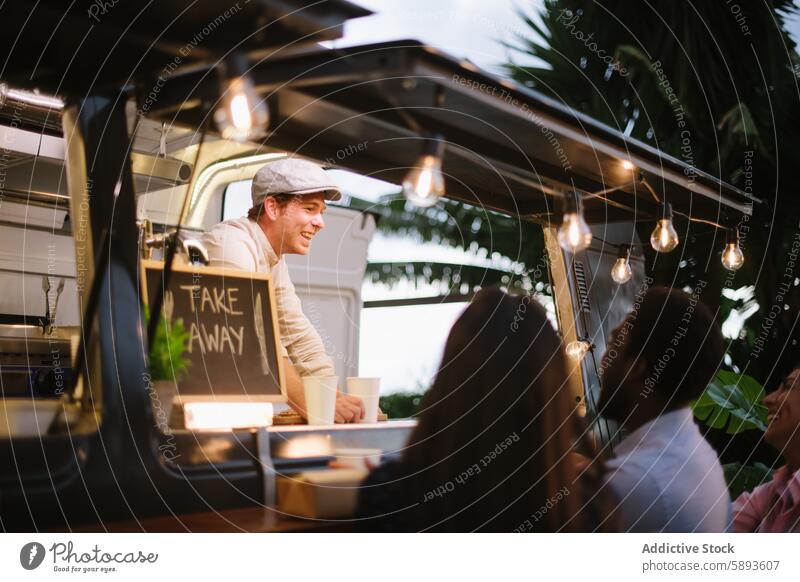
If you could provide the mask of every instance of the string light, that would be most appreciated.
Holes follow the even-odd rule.
[[[623,284],[629,281],[632,276],[632,270],[629,262],[631,249],[630,245],[621,245],[619,249],[617,260],[611,270],[611,276],[614,281],[619,284]]]
[[[414,166],[407,174],[402,183],[403,193],[407,200],[420,207],[431,207],[445,194],[445,185],[442,170],[442,160],[444,152],[444,142],[441,136],[436,136],[425,139],[422,154]]]
[[[564,197],[564,211],[563,220],[558,230],[557,237],[560,247],[565,250],[574,253],[588,248],[592,240],[592,233],[583,216],[582,203],[580,196],[576,191],[571,194]]]
[[[225,62],[225,71],[221,89],[222,93],[221,103],[214,114],[214,118],[221,133],[224,138],[240,142],[265,137],[269,121],[269,112],[264,100],[259,98],[251,78],[248,72],[248,60],[243,54],[236,54]]]
[[[721,257],[721,261],[724,267],[729,270],[735,271],[742,267],[745,259],[739,244],[739,235],[738,228],[728,228],[726,236],[726,245]]]
[[[650,240],[652,246],[657,252],[666,253],[675,249],[679,243],[679,238],[672,222],[672,208],[670,203],[664,202],[662,206],[662,218],[658,222],[651,235]]]
[[[577,340],[568,343],[565,348],[566,355],[574,360],[581,361],[585,355],[592,347],[590,342],[586,340]]]

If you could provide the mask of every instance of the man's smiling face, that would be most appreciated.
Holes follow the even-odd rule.
[[[310,250],[313,237],[326,226],[322,215],[326,211],[325,195],[321,193],[299,195],[280,209],[275,223],[280,247],[275,249],[278,254],[297,254],[306,255]]]

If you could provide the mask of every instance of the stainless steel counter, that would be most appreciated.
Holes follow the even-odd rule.
[[[334,456],[336,448],[379,448],[385,455],[400,454],[416,424],[415,420],[393,420],[369,424],[305,425],[272,426],[267,429],[270,446],[270,454],[276,469],[280,471],[298,470],[326,465]],[[160,448],[163,452],[169,450],[168,463],[183,472],[215,471],[221,464],[229,467],[233,465],[252,466],[258,457],[256,438],[257,431],[249,430],[226,432],[196,432],[185,430],[175,430],[162,435]]]

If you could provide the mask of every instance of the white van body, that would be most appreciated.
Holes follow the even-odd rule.
[[[306,315],[321,335],[327,352],[332,357],[343,390],[348,377],[358,375],[359,338],[362,282],[367,264],[367,249],[377,227],[373,216],[342,207],[330,206],[325,214],[326,227],[316,237],[309,256],[286,256],[292,280]],[[67,212],[65,203],[49,206],[28,204],[16,197],[8,200],[0,200],[0,315],[26,316],[32,320],[45,317],[48,296],[51,309],[55,306],[58,284],[64,278],[64,288],[58,300],[55,325],[60,328],[79,328],[80,316],[77,295],[75,249],[73,238],[63,226]],[[285,156],[277,153],[238,160],[235,166],[213,171],[213,163],[200,174],[197,186],[192,193],[193,205],[187,221],[187,233],[202,231],[223,219],[224,210],[237,204],[223,204],[231,183],[247,180],[264,164]],[[26,189],[36,191],[61,190],[65,185],[56,178],[63,173],[63,144],[56,143],[50,150],[53,157],[40,158],[34,151],[19,153],[23,161],[6,170],[8,183],[24,182]],[[169,228],[176,224],[185,187],[171,187],[146,192],[139,196],[138,216]],[[6,145],[9,149],[29,133],[18,129]],[[46,296],[43,286],[44,277],[49,277],[50,291]],[[29,336],[39,332],[34,328],[27,332]]]

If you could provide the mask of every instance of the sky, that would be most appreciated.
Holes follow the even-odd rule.
[[[517,14],[516,6],[524,5],[527,13],[536,12],[543,2],[538,0],[353,0],[357,4],[375,12],[372,16],[351,20],[345,24],[345,37],[336,43],[338,47],[392,40],[413,39],[425,42],[455,56],[466,58],[482,68],[495,73],[500,72],[499,64],[508,61],[509,52],[501,42],[514,43],[518,35],[528,35],[528,27]],[[516,53],[516,60],[525,65],[534,61]]]

